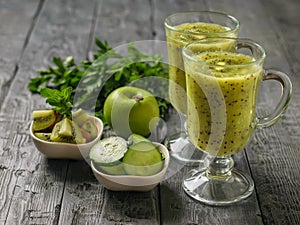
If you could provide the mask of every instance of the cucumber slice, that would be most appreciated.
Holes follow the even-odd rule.
[[[143,141],[150,142],[150,143],[152,142],[143,136],[138,134],[133,134],[129,136],[128,141],[129,146],[137,143]]]
[[[106,165],[106,166],[118,164],[123,157],[127,150],[127,144],[126,140],[120,137],[114,136],[106,138],[105,138],[101,140],[92,147],[89,154],[90,159],[94,161],[93,162],[99,166],[100,165]]]
[[[124,169],[123,164],[121,161],[119,164],[113,165],[100,165],[96,168],[99,168],[99,170],[111,175],[126,175],[126,173]]]
[[[163,165],[163,158],[161,153],[159,149],[151,142],[146,141],[142,141],[137,143],[130,146],[123,159],[124,167],[125,170],[127,174],[131,175],[142,176],[148,176],[153,175],[157,173],[162,169]]]

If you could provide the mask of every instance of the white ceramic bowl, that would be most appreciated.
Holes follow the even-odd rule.
[[[102,121],[98,118],[90,116],[90,117],[94,122],[97,127],[98,131],[98,134],[96,138],[90,142],[89,142],[85,144],[76,144],[57,142],[52,142],[44,141],[40,139],[35,136],[32,130],[32,124],[34,123],[31,123],[30,130],[30,134],[37,149],[47,157],[49,158],[60,159],[68,159],[81,160],[87,157],[89,153],[90,148],[98,141],[99,141],[102,135],[103,131],[103,125]]]
[[[144,176],[122,175],[109,175],[98,170],[94,166],[91,160],[91,167],[95,177],[104,187],[110,190],[117,191],[148,191],[152,189],[160,183],[163,179],[167,170],[170,161],[169,152],[165,146],[159,143],[156,143],[163,154],[165,158],[163,167],[161,171],[156,174],[149,176]]]

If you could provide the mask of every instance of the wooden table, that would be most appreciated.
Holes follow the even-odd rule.
[[[0,99],[1,106],[0,129],[0,224],[62,224],[91,224],[120,225],[139,224],[143,225],[168,224],[172,225],[213,224],[252,224],[300,224],[300,102],[300,65],[299,61],[300,55],[300,1],[292,0],[250,0],[212,0],[166,0],[162,1],[156,0],[143,1],[133,0],[64,0],[0,0]],[[247,149],[236,156],[236,166],[250,174],[255,182],[255,191],[251,197],[236,205],[225,207],[210,207],[194,201],[185,194],[181,186],[182,177],[191,168],[186,166],[173,176],[162,182],[156,189],[145,193],[123,192],[113,192],[105,189],[95,179],[88,164],[84,161],[60,160],[50,160],[36,150],[29,134],[31,111],[45,107],[44,100],[28,91],[27,86],[30,78],[37,76],[36,71],[49,65],[53,56],[65,57],[72,54],[78,61],[85,58],[89,52],[95,50],[94,37],[106,40],[114,47],[122,43],[143,40],[165,40],[163,25],[163,18],[174,12],[187,10],[211,10],[224,11],[237,17],[241,21],[240,37],[248,37],[260,43],[267,51],[266,67],[276,68],[289,74],[294,86],[292,102],[283,120],[273,127],[257,131]],[[278,98],[278,85],[264,85],[264,95],[260,96],[259,113],[266,113],[274,107]]]

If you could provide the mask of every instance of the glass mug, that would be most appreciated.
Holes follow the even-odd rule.
[[[291,96],[292,86],[290,79],[286,74],[275,70],[264,70],[263,65],[266,55],[264,49],[252,40],[244,39],[220,38],[206,38],[196,42],[190,43],[183,48],[183,55],[187,89],[187,127],[190,140],[200,150],[208,154],[204,161],[206,169],[192,170],[185,176],[183,183],[183,188],[188,195],[201,202],[211,205],[224,205],[236,202],[249,196],[253,193],[254,184],[251,178],[242,172],[233,168],[234,162],[231,155],[243,150],[248,143],[255,129],[268,127],[276,123],[286,110]],[[271,114],[261,118],[256,117],[256,102],[260,81],[272,80],[279,81],[282,86],[282,96],[276,108]],[[218,45],[232,46],[226,50],[216,47]]]
[[[182,47],[188,43],[193,41],[200,40],[206,37],[237,37],[239,28],[239,21],[232,16],[220,12],[206,11],[193,11],[191,12],[181,12],[173,14],[166,18],[164,22],[168,47],[169,81],[169,95],[170,101],[173,106],[182,116],[184,121],[187,109],[186,86],[186,81],[182,56]],[[187,135],[185,131],[167,137],[165,144],[171,151],[171,155],[181,161],[193,165],[198,165],[199,160],[191,157],[195,148],[187,139]]]

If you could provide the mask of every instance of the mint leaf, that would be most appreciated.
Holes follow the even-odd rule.
[[[61,91],[54,89],[46,88],[42,89],[40,93],[41,95],[42,96],[46,98],[46,102],[50,104],[56,112],[57,111],[62,117],[62,118],[66,117],[71,118],[73,105],[71,101],[72,88],[70,87],[68,87],[61,90]]]

